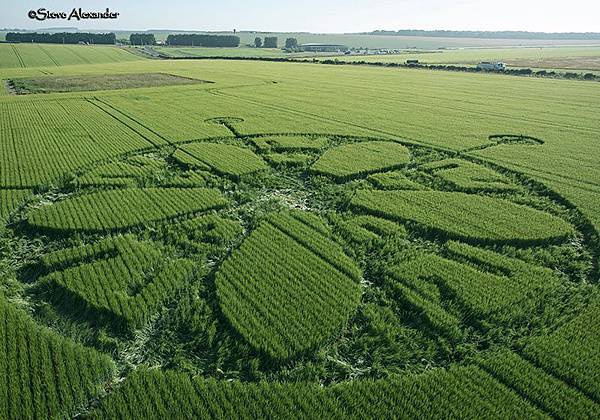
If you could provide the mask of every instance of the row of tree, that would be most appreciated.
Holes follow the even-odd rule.
[[[134,33],[130,35],[130,44],[133,45],[154,45],[156,44],[156,40],[154,34],[148,33]]]
[[[257,48],[277,48],[278,42],[278,37],[265,37],[263,41],[260,37],[256,37],[254,41],[254,46]]]
[[[256,37],[254,41],[254,46],[257,48],[278,48],[278,37],[271,36],[269,37],[265,37],[263,41],[260,37]],[[298,49],[298,42],[296,38],[287,38],[285,42],[285,49]]]
[[[6,34],[6,42],[62,43],[67,44],[77,44],[82,42],[92,44],[115,44],[116,38],[115,33],[106,33],[102,34],[92,33],[73,32],[55,33],[36,33],[10,32]],[[197,46],[206,47],[238,47],[240,43],[240,37],[232,35],[183,34],[169,34],[166,40],[167,45]],[[130,45],[156,45],[155,35],[151,33],[132,33],[129,38]],[[256,37],[253,45],[258,48],[278,48],[278,37],[274,36],[269,36],[264,38]],[[287,38],[285,42],[285,48],[289,50],[293,50],[298,48],[298,42],[296,38]]]
[[[231,35],[217,35],[195,34],[169,34],[165,42],[169,45],[198,46],[205,47],[238,47],[241,39],[237,36]]]
[[[40,33],[34,32],[30,33],[18,32],[8,32],[5,38],[7,42],[25,42],[67,44],[89,43],[90,44],[115,44],[116,40],[116,37],[114,33],[93,33],[73,32],[51,33]]]

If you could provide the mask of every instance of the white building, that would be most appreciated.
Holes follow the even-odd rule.
[[[491,62],[483,61],[485,62],[480,62],[477,66],[478,69],[489,71],[503,71],[507,68],[506,67],[505,63],[501,62]]]

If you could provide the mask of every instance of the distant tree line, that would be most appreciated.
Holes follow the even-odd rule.
[[[264,37],[263,46],[265,48],[277,48],[278,44],[278,37],[274,36]]]
[[[285,42],[285,48],[288,49],[297,49],[298,47],[298,42],[296,38],[287,38]]]
[[[528,39],[565,40],[600,40],[600,33],[589,32],[585,33],[572,32],[562,33],[530,32],[524,31],[471,31],[425,30],[401,30],[395,31],[377,30],[372,32],[362,33],[369,35],[407,36],[435,37],[464,38],[506,39]]]
[[[67,44],[76,44],[83,42],[93,44],[115,44],[116,40],[116,37],[114,33],[93,33],[73,32],[51,33],[40,33],[34,32],[30,33],[16,32],[8,32],[5,38],[7,42],[25,42]]]
[[[254,41],[254,46],[257,48],[277,48],[278,46],[278,37],[274,36],[267,36],[269,37],[264,37],[264,42],[260,37],[256,37]]]
[[[169,45],[198,46],[207,47],[238,47],[241,39],[237,36],[231,35],[217,35],[195,34],[169,34],[165,42]]]
[[[155,37],[154,34],[144,33],[134,33],[130,35],[130,43],[133,45],[155,45],[156,43]]]

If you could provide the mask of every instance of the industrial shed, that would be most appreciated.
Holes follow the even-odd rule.
[[[318,52],[340,52],[348,50],[348,47],[344,45],[336,44],[312,43],[300,44],[299,48],[301,51]]]

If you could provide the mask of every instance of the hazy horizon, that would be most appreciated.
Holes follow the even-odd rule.
[[[438,0],[409,1],[405,0],[372,2],[364,0],[335,0],[323,1],[307,0],[299,5],[284,5],[273,0],[255,1],[224,0],[214,5],[203,5],[190,0],[179,0],[165,4],[157,0],[147,0],[140,6],[130,2],[115,0],[68,1],[58,0],[48,4],[38,1],[25,0],[18,2],[0,6],[0,28],[38,29],[56,27],[76,27],[81,30],[133,30],[163,29],[183,31],[233,31],[290,32],[331,33],[353,33],[377,30],[419,29],[426,30],[564,32],[600,32],[600,24],[597,18],[600,13],[600,2],[587,0],[561,3],[533,0],[526,3],[514,0],[506,0],[502,3],[486,1],[460,0],[450,3]],[[117,19],[103,20],[75,20],[51,19],[38,21],[28,18],[28,11],[43,8],[53,11],[70,12],[72,8],[81,8],[85,11],[104,11],[107,7],[120,14]]]

